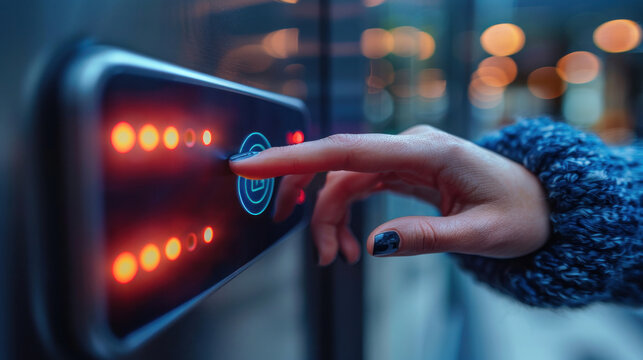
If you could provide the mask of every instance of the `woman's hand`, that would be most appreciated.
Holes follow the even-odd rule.
[[[360,246],[349,229],[351,203],[364,198],[375,192],[389,190],[414,196],[438,206],[443,216],[435,217],[421,215],[398,218],[380,225],[368,237],[367,250],[375,256],[400,256],[442,252],[466,253],[501,258],[517,257],[534,251],[546,242],[549,232],[548,210],[545,195],[537,178],[520,165],[474,144],[428,126],[416,126],[398,135],[368,134],[355,135],[343,134],[291,146],[270,148],[256,155],[230,161],[231,170],[241,176],[257,179],[287,175],[282,180],[276,199],[275,221],[286,219],[294,208],[299,191],[308,185],[316,173],[328,171],[325,185],[320,191],[311,221],[311,227],[315,243],[318,249],[320,265],[331,264],[340,249],[349,262],[357,262],[360,256]]]

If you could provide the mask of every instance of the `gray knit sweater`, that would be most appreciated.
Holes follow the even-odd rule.
[[[599,301],[643,306],[643,171],[643,148],[640,144],[625,148],[611,148],[602,143],[598,137],[579,131],[566,124],[554,122],[546,118],[521,121],[483,139],[480,145],[520,163],[539,178],[547,194],[550,208],[551,235],[546,245],[534,253],[515,259],[496,259],[467,255],[457,255],[463,267],[473,272],[478,279],[503,292],[508,294],[529,305],[545,307],[576,307]]]

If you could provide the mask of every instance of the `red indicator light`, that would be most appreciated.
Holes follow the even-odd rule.
[[[203,144],[207,146],[211,144],[212,140],[212,135],[210,131],[209,130],[205,130],[203,133],[202,138]]]
[[[197,237],[194,233],[190,233],[187,238],[186,241],[186,247],[188,251],[192,251],[196,248],[197,242]]]
[[[181,244],[177,237],[171,237],[167,242],[165,246],[165,254],[168,259],[172,261],[176,259],[177,259],[181,252]]]
[[[142,250],[139,257],[140,265],[144,270],[149,272],[154,270],[158,267],[160,260],[160,252],[157,246],[153,244],[147,244]]]
[[[157,146],[159,141],[159,135],[157,130],[154,126],[150,124],[145,124],[141,129],[139,135],[139,142],[141,147],[146,151],[150,151],[154,150]]]
[[[124,284],[130,282],[134,278],[136,274],[138,269],[136,259],[132,253],[128,252],[124,252],[119,254],[113,263],[112,270],[114,278],[120,283]]]
[[[300,189],[297,197],[296,202],[298,204],[303,204],[305,201],[306,195],[304,191],[305,190]]]
[[[187,147],[193,147],[195,143],[196,139],[196,136],[194,130],[190,129],[187,129],[184,135],[184,141]]]
[[[205,243],[209,243],[212,242],[213,238],[213,228],[208,226],[208,227],[205,228],[203,234],[204,241]]]
[[[304,140],[304,135],[302,131],[297,131],[292,134],[292,143],[297,144],[302,143]]]
[[[126,153],[130,151],[133,147],[135,143],[135,132],[133,128],[129,123],[124,122],[120,122],[114,126],[111,135],[111,142],[115,150],[121,153]]]
[[[172,126],[168,126],[164,132],[163,137],[163,141],[166,148],[171,150],[175,149],[178,145],[179,141],[179,134],[176,128]]]

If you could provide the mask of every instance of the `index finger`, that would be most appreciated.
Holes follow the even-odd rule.
[[[444,140],[441,132],[435,131],[434,133],[422,134],[422,137],[410,135],[360,134],[340,134],[317,140],[289,146],[269,148],[251,157],[246,157],[236,161],[230,161],[230,167],[232,171],[241,176],[255,179],[268,178],[292,174],[302,174],[341,170],[346,170],[359,172],[408,171],[416,168],[419,161],[430,168],[425,170],[437,169],[442,166],[439,154],[443,150]],[[432,161],[426,161],[427,157],[432,157]]]

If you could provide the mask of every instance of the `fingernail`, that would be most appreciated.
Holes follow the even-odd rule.
[[[249,152],[239,153],[231,156],[229,159],[231,161],[238,161],[246,159],[254,156],[260,153],[255,151],[251,151]]]
[[[393,231],[388,231],[376,235],[374,238],[373,256],[380,256],[392,254],[398,250],[400,241],[400,238],[397,232]]]

